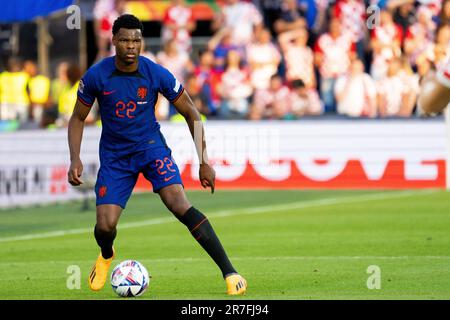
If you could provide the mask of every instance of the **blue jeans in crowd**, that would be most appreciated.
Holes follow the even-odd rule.
[[[323,78],[321,79],[320,88],[320,95],[325,107],[325,113],[336,113],[336,101],[334,91],[334,89],[337,78]]]

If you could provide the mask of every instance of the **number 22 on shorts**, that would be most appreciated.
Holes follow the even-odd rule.
[[[163,160],[159,159],[158,158],[155,162],[157,169],[158,174],[161,175],[165,175],[168,171],[173,173],[177,171],[171,167],[174,165],[172,161],[169,157],[165,157]],[[166,170],[161,170],[165,168]]]

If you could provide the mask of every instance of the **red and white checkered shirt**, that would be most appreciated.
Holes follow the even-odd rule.
[[[352,36],[347,33],[343,33],[334,40],[329,33],[326,33],[321,35],[316,43],[314,51],[323,54],[323,61],[319,69],[321,75],[325,78],[335,78],[347,72],[350,65],[350,58],[349,53],[355,51],[355,45],[352,40]]]
[[[432,46],[434,42],[434,36],[436,29],[436,24],[432,23],[427,27],[419,23],[415,23],[408,28],[406,34],[405,41],[413,40],[411,41],[417,41],[417,44],[414,49],[409,55],[410,61],[412,65],[415,65],[418,57],[426,51],[428,47]]]
[[[245,69],[229,68],[222,74],[221,81],[222,90],[226,98],[231,99],[243,99],[248,97],[252,94],[252,89],[249,83],[249,75],[247,70]]]
[[[233,44],[238,45],[247,45],[251,42],[253,35],[253,27],[262,23],[263,19],[261,14],[253,3],[242,2],[238,2],[232,5],[226,5],[221,9],[225,19],[225,23],[224,27],[230,28],[232,31],[232,38]]]
[[[338,0],[334,8],[336,17],[339,19],[342,25],[342,29],[350,33],[354,42],[358,42],[360,40],[364,38],[365,20],[366,15],[364,2],[360,0]]]
[[[291,109],[290,104],[291,106],[291,93],[288,87],[284,86],[275,91],[268,89],[260,90],[256,90],[254,98],[254,105],[260,112],[265,113],[270,113],[269,109],[274,108],[282,108],[284,114],[288,113]]]
[[[191,36],[189,32],[186,27],[189,23],[195,21],[193,13],[191,8],[184,6],[171,6],[166,10],[163,22],[162,35],[163,43],[170,39],[175,39],[180,50],[190,51],[191,47]],[[174,25],[178,28],[172,29],[167,26],[169,24]]]
[[[402,40],[402,31],[401,27],[395,24],[390,24],[388,25],[380,26],[376,27],[373,31],[372,36],[373,39],[377,39],[380,43],[384,45],[388,45],[394,41],[398,41],[400,44]]]

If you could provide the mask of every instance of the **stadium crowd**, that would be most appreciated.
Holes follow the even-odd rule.
[[[434,70],[450,56],[450,0],[390,0],[374,1],[352,0],[282,0],[264,1],[220,0],[220,9],[211,24],[212,37],[202,48],[193,48],[191,36],[197,25],[190,6],[183,0],[173,0],[162,19],[161,52],[150,52],[143,43],[142,55],[165,66],[182,82],[204,117],[210,119],[295,119],[306,116],[339,115],[350,117],[416,117],[421,115],[416,105],[420,78]],[[53,80],[40,75],[34,62],[11,58],[5,71],[0,74],[0,120],[32,121],[40,127],[65,126],[73,109],[78,83],[83,71],[76,65],[63,62],[59,65]],[[112,22],[121,14],[126,13],[126,0],[97,0],[94,12],[98,51],[97,60],[115,53],[111,44]],[[158,120],[181,120],[174,107],[161,97],[155,107]],[[98,111],[90,114],[90,124],[98,121]]]

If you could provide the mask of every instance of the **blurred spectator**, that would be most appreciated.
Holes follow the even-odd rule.
[[[364,61],[365,57],[365,42],[367,29],[366,24],[366,10],[365,5],[363,0],[337,0],[334,9],[334,14],[336,18],[340,20],[343,29],[350,34],[352,38],[352,42],[356,43],[356,51],[360,59]]]
[[[216,70],[214,67],[214,56],[211,51],[207,49],[199,52],[199,62],[194,71],[198,85],[201,89],[202,93],[207,97],[207,103],[210,114],[216,114],[216,111],[220,102],[220,98],[217,93],[217,86],[220,82],[221,72]]]
[[[311,0],[309,1],[314,1],[317,12],[315,17],[313,26],[312,26],[310,31],[311,31],[313,35],[319,35],[327,31],[328,30],[329,14],[329,9],[331,2],[334,2],[334,0]],[[314,42],[315,44],[316,40],[314,37]]]
[[[172,0],[170,7],[166,11],[162,23],[163,23],[161,31],[163,44],[170,40],[175,39],[178,49],[187,52],[192,52],[191,33],[196,27],[196,23],[191,8],[186,4],[184,0]]]
[[[101,26],[102,19],[108,14],[113,11],[114,11],[115,5],[115,0],[96,0],[95,3],[93,10],[94,24],[94,30],[97,36],[100,34]]]
[[[321,35],[318,39],[315,46],[315,63],[319,70],[321,78],[320,89],[321,97],[324,102],[326,112],[336,112],[336,103],[334,93],[334,86],[338,77],[346,73],[349,68],[351,59],[355,54],[355,47],[350,34],[342,32],[341,24],[338,19],[332,17],[329,27],[329,32]]]
[[[442,6],[442,8],[439,15],[439,24],[440,26],[445,25],[449,25],[450,23],[450,0],[444,0]]]
[[[282,78],[278,75],[273,75],[270,81],[270,85],[268,89],[260,90],[256,90],[249,116],[250,120],[271,119],[282,119],[288,116],[290,110],[291,96],[289,88],[283,85]]]
[[[370,76],[370,75],[364,72],[364,65],[361,59],[354,59],[351,64],[351,66],[348,74],[342,76],[336,81],[335,92],[337,103],[337,113],[343,115],[354,117],[375,117],[377,113],[377,104],[376,106],[377,91],[375,83]]]
[[[271,35],[268,29],[264,29],[258,30],[255,36],[255,41],[248,46],[247,53],[247,59],[250,69],[250,75],[251,83],[254,89],[268,89],[271,76],[277,73],[278,67],[281,60],[281,55],[277,48],[271,41]]]
[[[416,10],[414,4],[414,0],[408,0],[400,2],[392,9],[394,13],[393,15],[393,19],[396,25],[401,26],[402,34],[406,34],[410,26],[416,22]]]
[[[284,32],[294,30],[300,28],[307,28],[307,23],[305,17],[304,19],[304,14],[298,5],[297,0],[283,0],[281,11],[279,17],[274,24],[274,29],[278,35]]]
[[[51,81],[50,94],[50,99],[48,107],[44,109],[41,126],[44,128],[54,124],[58,117],[59,112],[58,109],[58,104],[60,97],[62,93],[68,91],[70,87],[69,81],[67,75],[67,71],[69,66],[68,62],[62,62],[58,64],[56,71],[56,77]]]
[[[145,38],[142,38],[141,41],[141,50],[140,55],[145,57],[149,59],[154,62],[156,62],[156,58],[154,54],[149,50],[148,49],[145,42]]]
[[[412,114],[417,100],[418,80],[441,65],[450,54],[450,0],[364,0],[223,0],[218,3],[223,6],[213,22],[214,35],[209,41],[206,49],[200,50],[198,63],[195,67],[189,57],[191,46],[191,33],[196,26],[192,11],[184,0],[173,0],[163,16],[161,36],[164,43],[163,50],[156,55],[146,49],[143,42],[141,55],[159,63],[170,70],[192,96],[203,115],[228,118],[275,119],[334,112],[354,117],[376,116],[408,116]],[[72,81],[67,80],[68,63],[59,64],[57,78],[51,82],[38,74],[35,63],[27,62],[25,73],[17,65],[0,74],[0,118],[27,120],[31,116],[37,121],[41,118],[44,127],[56,120],[59,106],[63,120],[72,113],[73,97],[79,82],[76,70],[71,66]],[[97,0],[94,11],[94,27],[98,42],[98,59],[111,55],[112,23],[118,15],[125,12],[126,0]],[[366,5],[376,4],[382,8],[379,24],[367,38]],[[158,119],[175,119],[176,110],[164,99],[158,99],[155,111]],[[284,76],[292,89],[287,99],[287,87],[283,85]],[[279,46],[272,42],[271,34],[276,35]],[[364,72],[363,64],[367,66],[371,76]],[[320,101],[316,88],[320,89]]]
[[[450,57],[450,24],[445,25],[441,25],[437,30],[436,35],[433,53],[434,53],[434,61],[437,66],[441,65],[447,57]]]
[[[313,32],[314,27],[316,23],[316,20],[318,16],[320,8],[320,0],[297,0],[297,3],[300,10],[304,15],[307,23],[307,28]]]
[[[191,73],[186,76],[186,80],[184,86],[185,89],[191,98],[198,110],[201,115],[207,116],[211,113],[208,107],[208,98],[202,90],[198,83],[195,75]]]
[[[201,120],[204,121],[206,120],[206,116],[209,115],[209,110],[207,104],[207,98],[201,90],[200,86],[199,86],[195,75],[191,73],[191,74],[186,75],[186,81],[184,85],[185,90],[189,95],[200,114]],[[170,117],[170,122],[186,122],[185,118],[181,114],[177,113]]]
[[[377,82],[378,106],[378,113],[380,117],[403,116],[403,117],[410,116],[412,112],[408,103],[406,103],[409,89],[405,84],[401,75],[400,72],[402,68],[402,62],[400,58],[393,58],[389,63],[386,77]]]
[[[214,55],[214,68],[220,71],[223,71],[225,67],[226,57],[228,56],[228,52],[232,50],[239,52],[241,59],[245,59],[245,52],[244,48],[233,44],[232,39],[231,30],[224,28],[220,30],[209,40],[208,45],[209,50],[212,50]]]
[[[323,105],[315,88],[310,88],[306,87],[304,82],[300,79],[292,80],[292,91],[290,95],[290,100],[289,104],[291,111],[292,115],[297,118],[304,116],[319,115],[323,113]]]
[[[38,69],[37,65],[34,61],[28,60],[24,64],[24,69],[28,74],[30,78],[29,81],[28,86],[30,102],[29,119],[33,121],[41,127],[43,113],[45,108],[49,107],[50,99],[50,79],[42,74],[38,74]]]
[[[253,2],[257,7],[262,14],[264,22],[264,24],[270,31],[273,36],[277,34],[274,29],[274,24],[280,13],[283,0],[253,0]]]
[[[415,67],[418,56],[427,50],[433,43],[434,39],[434,35],[436,31],[436,25],[432,18],[432,14],[431,10],[424,6],[420,6],[417,12],[418,21],[412,25],[408,28],[404,43],[404,53],[408,56],[411,66]]]
[[[433,20],[438,24],[439,24],[439,16],[441,12],[442,8],[443,0],[418,0],[418,2],[422,5],[427,6],[431,11],[433,16]]]
[[[228,52],[226,67],[224,72],[221,78],[221,82],[217,88],[222,100],[219,112],[220,116],[224,118],[244,118],[248,113],[249,99],[252,94],[252,88],[249,79],[248,71],[242,68],[241,65],[240,54],[236,51],[232,50]]]
[[[380,13],[380,25],[375,27],[372,33],[371,40],[371,47],[373,51],[373,58],[370,72],[375,81],[384,78],[387,72],[388,66],[388,62],[392,59],[401,56],[402,28],[394,23],[392,15],[389,11],[383,10]]]
[[[418,74],[414,73],[408,60],[406,56],[401,57],[401,67],[399,72],[399,76],[400,76],[405,87],[404,101],[402,101],[402,107],[400,115],[405,117],[410,116],[416,104],[418,94],[420,90],[419,83],[419,78]]]
[[[173,39],[167,41],[164,47],[163,51],[158,52],[156,56],[157,62],[166,68],[182,83],[184,83],[185,75],[186,74],[193,71],[193,64],[190,59],[189,55],[186,52],[178,50],[177,42]]]
[[[308,31],[302,28],[282,33],[279,37],[278,40],[282,50],[286,67],[286,77],[288,81],[300,79],[304,82],[306,87],[309,88],[316,87],[316,82],[314,68],[314,55],[312,49],[307,46],[308,38]]]
[[[30,102],[28,89],[29,75],[23,69],[23,64],[21,60],[17,58],[10,58],[7,63],[7,67],[5,71],[0,74],[0,120],[19,120],[20,122],[24,122],[28,120]]]
[[[200,114],[201,120],[204,121],[207,119],[206,116],[209,115],[209,112],[207,104],[207,97],[204,95],[199,86],[195,74],[187,74],[186,77],[186,81],[184,85],[185,90],[189,95]],[[171,122],[181,122],[186,123],[185,117],[178,113],[171,116],[170,119]]]
[[[252,41],[254,29],[262,28],[263,24],[263,19],[261,14],[253,3],[237,0],[225,0],[225,4],[221,9],[221,11],[215,18],[212,25],[214,30],[218,30],[222,28],[228,29],[231,33],[231,43],[235,45],[245,47]]]
[[[68,123],[73,111],[75,104],[77,100],[77,93],[79,82],[81,78],[81,70],[77,64],[70,64],[67,69],[67,75],[68,85],[62,92],[59,97],[58,107],[59,114],[55,124],[59,127],[65,127]],[[86,120],[87,125],[93,124],[96,120],[96,110],[91,110]],[[95,103],[92,109],[95,109]]]
[[[395,7],[397,2],[402,2],[406,0],[369,0],[367,1],[369,5],[375,5],[382,10],[389,9],[390,11],[391,7]]]
[[[94,9],[94,30],[96,37],[97,47],[98,51],[96,61],[101,59],[115,54],[114,50],[114,46],[112,46],[112,27],[114,22],[118,17],[126,12],[126,0],[97,0]]]
[[[430,72],[434,67],[434,64],[435,56],[433,51],[427,51],[419,56],[416,61],[417,71],[417,73],[420,78],[424,76]]]
[[[165,43],[163,51],[158,52],[156,56],[157,63],[168,69],[175,77],[180,83],[185,83],[185,75],[188,73],[193,72],[194,66],[190,59],[188,54],[184,51],[179,50],[175,39],[171,39]],[[158,100],[156,109],[160,109],[161,115],[166,115],[170,118],[172,116],[177,113],[176,108],[172,105],[160,94]]]

